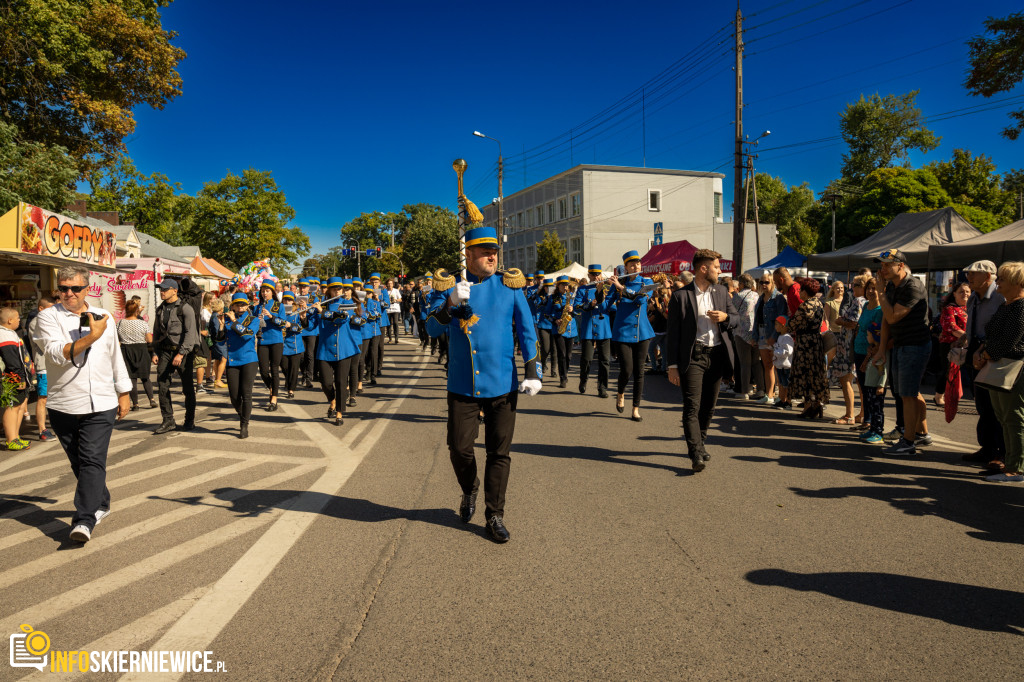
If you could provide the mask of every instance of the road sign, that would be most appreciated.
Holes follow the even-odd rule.
[[[350,254],[350,250],[347,248],[342,247],[342,253],[343,257],[348,257]]]
[[[656,234],[653,240],[653,245],[657,246],[658,245],[662,245],[663,243],[663,236],[660,234]]]
[[[370,249],[366,249],[366,254],[369,258],[370,257],[374,256],[376,252],[376,249],[372,248],[368,248]]]
[[[654,234],[653,245],[661,245],[663,242],[663,222],[655,222],[654,225]]]

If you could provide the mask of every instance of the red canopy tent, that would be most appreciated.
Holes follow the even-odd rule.
[[[654,246],[641,258],[642,273],[650,275],[658,273],[675,274],[692,269],[692,260],[697,248],[686,240],[682,240]],[[721,272],[731,274],[734,269],[734,262],[730,260],[720,259]]]

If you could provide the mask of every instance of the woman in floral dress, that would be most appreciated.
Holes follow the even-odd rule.
[[[861,311],[861,305],[856,295],[842,296],[837,318],[831,327],[836,337],[836,354],[829,366],[830,380],[839,384],[842,392],[845,405],[844,416],[833,421],[834,424],[855,425],[854,410],[854,382],[856,378],[856,366],[853,349],[853,341]]]
[[[794,340],[794,352],[790,378],[789,395],[791,400],[795,397],[803,397],[807,403],[800,417],[807,419],[822,417],[822,403],[827,396],[828,388],[824,350],[821,329],[825,316],[823,304],[816,298],[821,286],[818,281],[810,278],[799,278],[801,303],[788,322],[788,330]]]

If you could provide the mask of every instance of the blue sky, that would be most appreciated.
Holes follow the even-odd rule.
[[[647,166],[726,172],[726,205],[731,201],[734,91],[731,25],[736,9],[728,3],[645,2],[367,3],[178,0],[163,12],[165,27],[180,33],[174,42],[189,54],[180,67],[184,93],[162,110],[137,109],[138,128],[128,143],[129,153],[143,173],[163,172],[192,194],[206,182],[249,167],[273,172],[318,253],[338,243],[339,227],[362,212],[399,210],[407,202],[455,206],[454,157],[468,159],[467,187],[470,198],[480,205],[495,197],[497,144],[471,136],[475,129],[501,140],[507,163],[505,195],[579,163],[642,165],[645,127]],[[981,32],[983,19],[1021,10],[1019,1],[989,0],[979,3],[915,0],[753,0],[744,3],[747,49],[744,63],[745,131],[752,137],[770,128],[756,167],[796,185],[807,180],[816,192],[839,174],[842,141],[786,146],[838,135],[838,113],[862,93],[900,94],[916,88],[923,115],[934,118],[988,102],[968,96],[962,84],[967,66],[966,38]],[[997,134],[1008,123],[1004,108],[928,123],[943,140],[937,151],[911,159],[915,165],[949,157],[957,146],[990,156],[1001,170],[1024,167],[1024,139],[1011,143]],[[608,122],[599,114],[676,63],[670,79],[644,89],[646,116],[639,101]],[[1023,86],[994,99],[1024,96]]]

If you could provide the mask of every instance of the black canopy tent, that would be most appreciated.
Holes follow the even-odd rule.
[[[962,241],[950,244],[932,245],[928,252],[928,270],[950,270],[961,269],[978,260],[992,260],[997,266],[1005,261],[1024,260],[1024,220],[1019,220],[996,230]]]
[[[927,212],[899,214],[882,229],[858,243],[835,251],[808,256],[807,270],[835,272],[851,272],[864,267],[875,268],[873,259],[885,250],[895,248],[903,252],[907,257],[908,266],[913,270],[924,270],[929,268],[929,249],[933,246],[965,241],[980,236],[980,232],[951,207]]]

